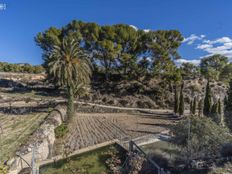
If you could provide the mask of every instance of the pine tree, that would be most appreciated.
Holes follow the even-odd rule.
[[[209,81],[209,79],[206,86],[205,98],[204,101],[203,114],[206,116],[210,116],[211,106],[212,108],[211,97],[212,99],[211,93]]]
[[[177,114],[179,109],[179,96],[177,90],[177,84],[175,87],[175,94],[174,98],[175,96],[174,101],[174,113]]]
[[[232,132],[232,80],[230,80],[229,84],[229,88],[227,94],[227,96],[224,101],[225,105],[224,110],[224,119],[226,124],[230,129]]]
[[[203,106],[202,108],[203,102],[203,100],[201,98],[198,104],[198,116],[201,117],[202,116]]]
[[[181,85],[180,97],[179,110],[179,115],[182,116],[184,115],[184,97],[183,92],[184,84]]]
[[[192,109],[192,114],[195,115],[196,113],[197,100],[195,96],[194,99]]]

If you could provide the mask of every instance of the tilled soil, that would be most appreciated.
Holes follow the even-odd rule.
[[[120,113],[76,113],[76,115],[73,119],[71,126],[71,130],[64,141],[60,141],[58,140],[55,146],[57,149],[60,145],[60,151],[63,144],[67,147],[72,151],[107,141],[115,139],[123,140],[127,140],[141,136],[153,134],[157,134],[163,131],[168,130],[168,127],[175,122],[171,113],[166,111],[158,111],[155,113]],[[56,148],[56,153],[58,152]]]

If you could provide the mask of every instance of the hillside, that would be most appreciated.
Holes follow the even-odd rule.
[[[136,80],[126,81],[128,80],[114,81],[105,82],[103,81],[93,81],[90,87],[89,94],[82,96],[80,96],[78,100],[86,102],[116,106],[130,107],[159,109],[160,108],[167,108],[171,109],[173,107],[174,99],[174,84],[170,83],[169,84],[164,80],[155,78],[148,80],[140,81]],[[42,74],[31,74],[5,73],[1,73],[0,85],[1,87],[1,94],[0,94],[2,98],[28,98],[34,98],[34,97],[43,99],[50,98],[64,98],[63,90],[56,88],[51,84],[49,84],[45,81],[46,75]],[[187,80],[183,80],[184,86],[185,101],[189,103],[195,95],[200,101],[204,96],[207,80],[201,77]],[[227,85],[222,82],[216,81],[212,81],[211,85],[213,93],[215,93],[214,100],[218,98],[224,98],[227,89]],[[23,94],[21,93],[23,90]],[[186,106],[188,109],[188,105]]]

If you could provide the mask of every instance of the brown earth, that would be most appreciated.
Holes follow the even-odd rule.
[[[71,123],[70,130],[71,130],[65,138],[56,140],[55,147],[54,155],[60,154],[64,146],[70,148],[71,151],[77,150],[86,147],[107,141],[115,139],[123,140],[123,141],[147,135],[153,135],[158,134],[164,131],[167,131],[170,126],[175,123],[175,119],[170,111],[158,110],[153,113],[142,113],[138,112],[132,113],[76,113],[76,115],[73,119]]]

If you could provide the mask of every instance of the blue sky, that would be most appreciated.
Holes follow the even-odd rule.
[[[0,61],[3,61],[15,63],[26,62],[34,64],[42,64],[41,52],[40,48],[34,43],[34,38],[37,33],[45,30],[51,26],[61,27],[74,19],[90,22],[95,22],[99,24],[110,24],[123,23],[135,26],[141,29],[148,29],[152,30],[163,29],[177,29],[183,34],[185,40],[179,50],[182,58],[179,62],[190,61],[197,63],[201,57],[218,53],[225,55],[232,59],[232,15],[231,11],[232,7],[232,0],[0,0]],[[1,4],[6,4],[6,9],[1,8]]]

